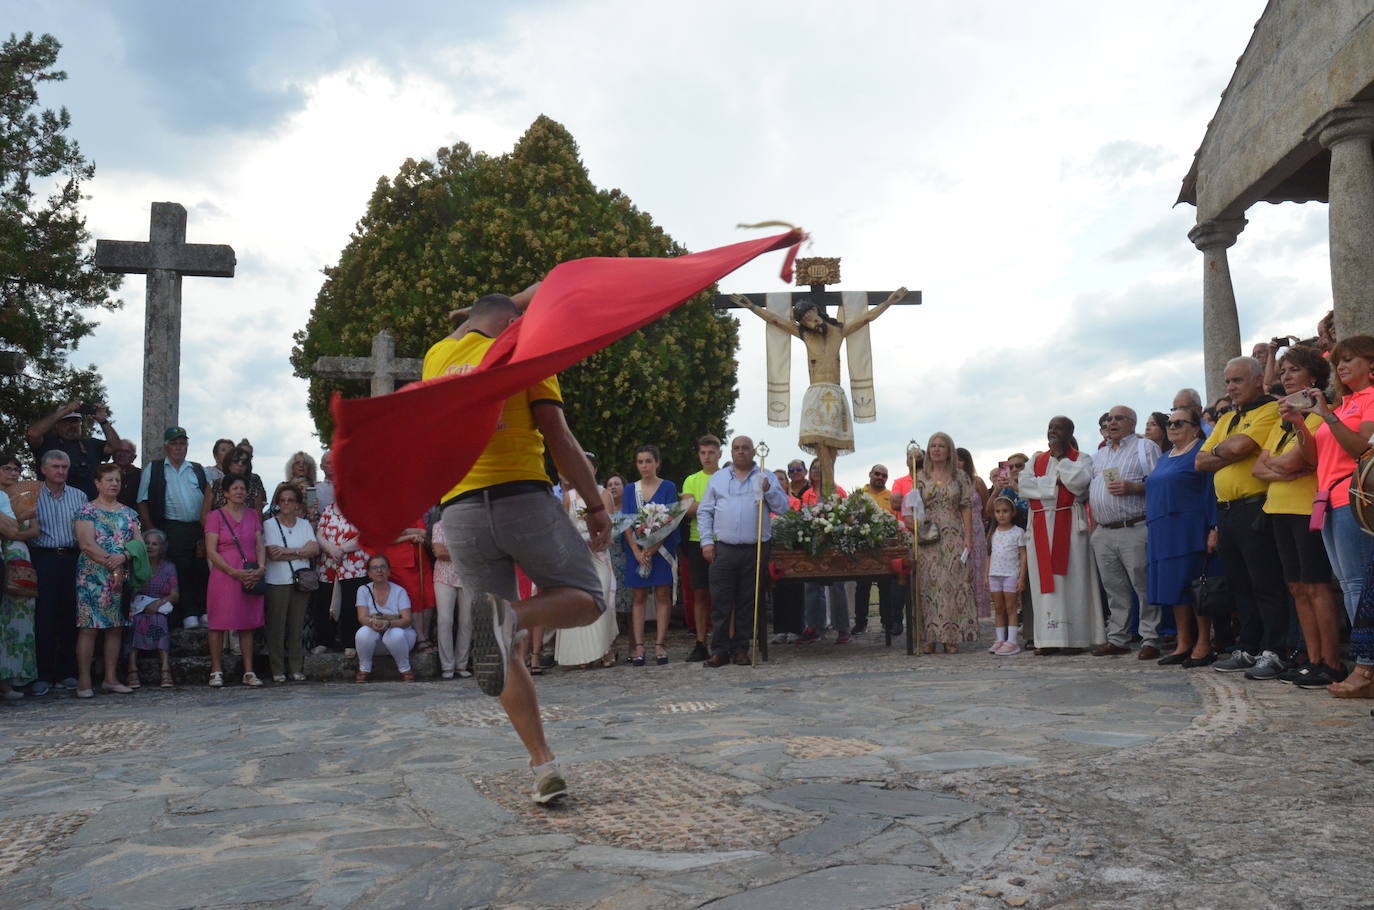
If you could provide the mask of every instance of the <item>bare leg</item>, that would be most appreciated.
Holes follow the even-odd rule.
[[[78,670],[78,690],[88,690],[92,689],[91,671],[95,645],[95,640],[98,630],[89,628],[79,628],[78,633],[76,651]]]
[[[1192,617],[1192,608],[1186,605],[1175,605],[1172,609],[1174,614],[1177,633],[1174,654],[1191,653],[1194,649],[1195,641]]]
[[[1318,658],[1332,668],[1340,667],[1339,639],[1340,623],[1338,608],[1331,587],[1325,584],[1309,584],[1309,599],[1312,607],[1319,645],[1314,646],[1309,640],[1309,660]]]
[[[638,657],[643,656],[644,636],[646,617],[646,602],[650,589],[646,588],[633,588],[633,595],[631,619],[632,623],[631,630],[632,657]]]
[[[656,605],[656,647],[659,652],[663,652],[663,644],[665,640],[668,627],[671,607],[670,596],[671,586],[658,586],[654,590]],[[658,656],[664,656],[667,652],[664,652]]]
[[[104,684],[113,687],[120,685],[117,674],[122,635],[120,629],[112,628],[103,631]]]
[[[517,655],[513,653],[507,672],[505,687],[499,699],[517,734],[529,753],[531,766],[547,763],[555,757],[548,747],[541,721],[535,687],[526,667]]]
[[[211,662],[211,673],[222,673],[222,659],[224,638],[222,630],[211,629],[208,634],[208,646]]]
[[[1310,596],[1312,586],[1303,583],[1295,582],[1287,585],[1293,598],[1297,617],[1306,645],[1308,662],[1315,663],[1322,659],[1320,655],[1321,641],[1320,631],[1317,627],[1315,611]]]
[[[695,628],[697,641],[703,644],[707,643],[707,628],[709,624],[711,612],[711,602],[709,589],[693,589]]]
[[[1192,656],[1196,658],[1202,658],[1213,652],[1212,635],[1212,620],[1199,614],[1194,614],[1197,625],[1197,639],[1194,646]]]
[[[253,634],[252,630],[238,630],[237,635],[242,657],[243,669],[244,674],[253,673]]]

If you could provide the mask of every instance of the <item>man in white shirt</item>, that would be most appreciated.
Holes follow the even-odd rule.
[[[1130,654],[1128,627],[1133,591],[1139,605],[1139,629],[1143,642],[1137,658],[1143,661],[1159,658],[1158,640],[1159,606],[1148,603],[1146,577],[1147,563],[1144,482],[1157,463],[1161,453],[1156,444],[1136,434],[1137,415],[1132,409],[1118,404],[1108,411],[1104,444],[1093,456],[1089,499],[1094,525],[1091,543],[1098,572],[1108,596],[1109,618],[1106,643],[1092,650],[1095,656]]]

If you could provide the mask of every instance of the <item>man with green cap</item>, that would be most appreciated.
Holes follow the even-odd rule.
[[[204,530],[199,518],[207,482],[204,468],[198,463],[187,461],[188,439],[186,430],[178,426],[167,428],[164,433],[164,457],[147,464],[142,472],[137,500],[144,531],[155,528],[164,532],[167,538],[167,559],[176,566],[180,591],[180,600],[172,617],[173,621],[180,619],[186,628],[194,628],[205,611],[205,593],[208,578],[203,547]]]

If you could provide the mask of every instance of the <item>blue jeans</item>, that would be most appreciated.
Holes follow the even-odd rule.
[[[804,621],[806,626],[819,634],[823,633],[826,627],[826,604],[828,591],[831,613],[831,623],[837,632],[850,632],[850,622],[847,595],[844,584],[840,583],[826,585],[806,583],[805,588],[805,602]]]
[[[1374,547],[1374,536],[1368,535],[1359,527],[1350,505],[1328,511],[1322,533],[1323,540],[1332,569],[1341,586],[1346,613],[1353,627],[1354,621],[1364,584],[1365,565]]]

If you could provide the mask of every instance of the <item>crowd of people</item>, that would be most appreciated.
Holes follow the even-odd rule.
[[[1325,321],[1321,336],[1304,344],[1278,339],[1225,366],[1226,397],[1206,408],[1195,390],[1181,389],[1167,410],[1138,412],[1120,404],[1098,418],[1099,440],[1082,447],[1067,416],[1049,420],[1044,451],[1012,454],[981,478],[968,452],[942,431],[905,457],[899,477],[878,463],[857,491],[902,521],[916,545],[917,637],[925,653],[954,653],[983,639],[979,617],[991,619],[994,655],[1128,654],[1166,666],[1199,667],[1326,690],[1339,697],[1374,697],[1374,607],[1364,595],[1374,537],[1360,529],[1357,463],[1374,437],[1374,337],[1356,336],[1335,342]],[[186,430],[166,428],[163,457],[136,467],[137,447],[117,435],[104,410],[71,402],[29,428],[28,438],[41,485],[36,492],[16,492],[25,465],[17,454],[0,455],[0,535],[7,572],[0,609],[0,688],[7,699],[71,689],[80,698],[140,689],[139,654],[159,655],[158,686],[175,684],[168,653],[173,629],[206,627],[211,687],[223,686],[226,649],[241,659],[241,684],[258,687],[254,636],[265,635],[266,667],[275,684],[304,680],[307,652],[340,651],[357,660],[356,682],[368,682],[380,647],[409,681],[415,651],[436,651],[443,679],[471,677],[475,585],[466,584],[437,506],[379,552],[368,553],[334,499],[331,458],[294,453],[271,491],[254,469],[252,443],[216,440],[207,466],[189,459]],[[683,658],[715,667],[749,662],[755,615],[771,616],[774,644],[846,643],[867,630],[874,598],[882,629],[896,636],[905,630],[905,589],[892,577],[826,585],[767,579],[754,563],[777,515],[818,502],[821,467],[798,459],[771,473],[758,466],[750,438],[723,441],[707,434],[695,446],[701,469],[677,483],[659,475],[663,456],[652,443],[637,449],[632,477],[611,471],[586,497],[567,476],[543,486],[590,554],[606,609],[594,623],[570,628],[530,627],[522,659],[533,676],[550,666],[590,668],[619,664],[618,639],[628,638],[625,661],[636,667],[670,663],[666,634],[678,596],[695,645]],[[587,515],[602,511],[630,520],[650,503],[686,507],[681,526],[647,546],[627,528],[607,551],[593,546]],[[87,417],[102,426],[103,439],[81,435]],[[526,597],[533,583],[514,565]]]

